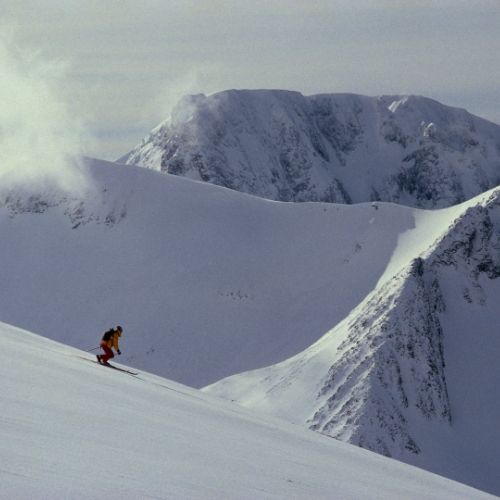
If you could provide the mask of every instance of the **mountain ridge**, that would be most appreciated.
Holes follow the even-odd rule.
[[[460,108],[454,108],[425,97],[397,95],[370,97],[353,94],[322,94],[306,96],[294,91],[266,90],[231,90],[209,95],[186,96],[173,108],[170,118],[158,125],[138,146],[121,158],[124,162],[196,179],[279,201],[318,201],[342,203],[386,201],[424,208],[441,208],[462,202],[500,184],[500,126],[477,117]]]
[[[500,338],[495,332],[496,304],[500,295],[500,188],[487,193],[463,212],[431,247],[378,287],[344,320],[309,349],[276,366],[231,377],[205,389],[209,392],[238,401],[243,405],[298,422],[314,430],[427,469],[498,494],[500,485],[495,479],[494,462],[500,451],[500,441],[496,431],[500,408],[493,395],[500,382],[500,374],[491,352],[499,352]]]
[[[272,364],[305,349],[351,310],[375,286],[392,255],[399,234],[414,226],[414,210],[385,204],[367,204],[357,206],[277,203],[204,183],[137,168],[96,161],[87,164],[94,189],[80,197],[47,192],[37,194],[13,192],[0,198],[0,226],[5,239],[0,251],[0,279],[10,285],[0,290],[1,319],[75,346],[91,345],[110,324],[123,324],[131,363],[198,388],[241,370]],[[40,298],[39,289],[50,291],[52,303]],[[337,286],[338,282],[349,283],[348,291]]]

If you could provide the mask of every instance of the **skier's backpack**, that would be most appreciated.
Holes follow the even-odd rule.
[[[115,332],[114,333],[114,329],[109,329],[111,330],[106,331],[103,336],[102,339],[104,341],[109,341]]]

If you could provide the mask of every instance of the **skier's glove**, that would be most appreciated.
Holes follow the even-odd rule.
[[[121,351],[119,350],[117,350],[117,354],[120,355],[121,355]]]

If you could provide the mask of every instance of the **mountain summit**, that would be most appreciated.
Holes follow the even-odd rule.
[[[230,90],[208,96],[202,95],[187,96],[176,105],[168,119],[157,127],[120,161],[215,184],[273,200],[302,202],[313,201],[352,203],[371,201],[387,201],[423,208],[441,208],[459,203],[500,184],[500,126],[474,116],[464,110],[447,106],[428,98],[416,96],[390,96],[372,97],[350,94],[326,94],[305,96],[297,92],[274,90]]]

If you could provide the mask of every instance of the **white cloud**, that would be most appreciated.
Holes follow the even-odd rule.
[[[21,187],[25,189],[55,186],[66,191],[75,191],[87,188],[87,182],[78,160],[83,132],[83,126],[69,111],[63,99],[65,82],[64,78],[65,68],[63,64],[44,60],[39,53],[19,49],[14,42],[14,37],[4,30],[0,32],[0,124],[0,186],[3,190],[15,187]]]

